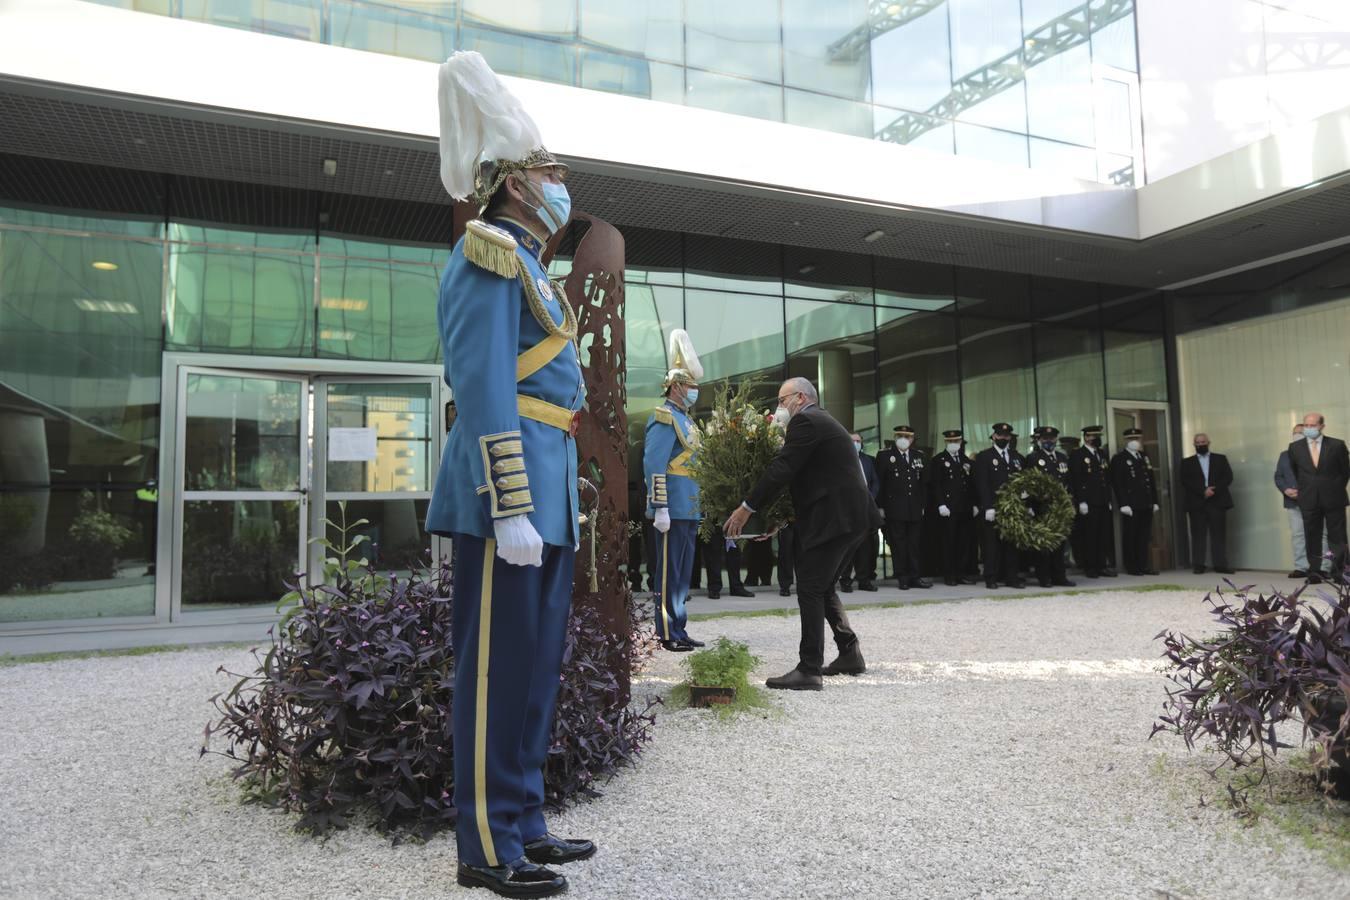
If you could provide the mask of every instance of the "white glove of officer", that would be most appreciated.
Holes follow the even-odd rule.
[[[1153,504],[1152,509],[1152,511],[1156,513],[1160,510],[1160,506],[1157,504]]]
[[[1133,512],[1130,506],[1121,506],[1120,509],[1121,514],[1125,516],[1132,516]]]
[[[655,527],[660,533],[664,533],[668,532],[671,526],[671,520],[668,508],[660,508],[655,511],[654,518],[654,523]]]
[[[1087,503],[1083,502],[1078,505],[1078,511],[1080,515],[1087,515],[1089,512],[1089,508]]]
[[[497,543],[497,555],[510,564],[520,566],[542,566],[543,540],[526,515],[518,515],[494,520],[494,531]]]
[[[939,505],[938,510],[941,517],[950,517],[951,511],[948,506],[944,505]]]
[[[992,523],[995,519],[995,510],[991,508],[986,510],[984,517],[986,521]]]
[[[979,515],[979,506],[972,506],[972,516],[975,517]]]

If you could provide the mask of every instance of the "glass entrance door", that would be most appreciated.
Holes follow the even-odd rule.
[[[418,559],[425,560],[432,544],[424,526],[439,456],[438,428],[440,387],[437,377],[372,377],[325,376],[313,378],[315,399],[314,460],[315,502],[310,529],[316,535],[325,533],[335,545],[341,537],[332,523],[342,523],[344,514],[348,524],[366,520],[347,535],[364,534],[371,539],[360,546],[357,558],[365,557],[382,570],[405,571]],[[324,547],[312,545],[308,570],[316,575],[323,572]]]
[[[1157,483],[1159,511],[1153,515],[1151,550],[1151,565],[1160,573],[1177,566],[1173,496],[1171,480],[1173,470],[1171,441],[1169,436],[1167,404],[1111,402],[1108,433],[1110,451],[1112,455],[1124,448],[1124,431],[1133,427],[1142,430],[1143,451],[1151,462]],[[1117,509],[1115,529],[1117,561],[1120,557],[1120,540],[1122,532]]]
[[[308,378],[180,366],[178,396],[176,542],[174,577],[182,610],[194,611],[273,606],[304,560],[309,482],[308,451],[309,395]]]

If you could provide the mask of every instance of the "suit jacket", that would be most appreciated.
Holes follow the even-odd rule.
[[[879,494],[879,480],[873,458],[860,451],[859,454],[859,460],[862,466],[869,493],[875,502]]]
[[[1293,468],[1299,495],[1297,502],[1301,510],[1344,508],[1350,504],[1350,498],[1347,494],[1347,483],[1350,479],[1350,458],[1345,441],[1325,436],[1321,438],[1321,449],[1318,466],[1314,467],[1306,438],[1290,444],[1288,451],[1290,462]]]
[[[880,488],[877,502],[885,512],[887,522],[912,522],[921,520],[927,502],[928,488],[927,461],[924,454],[912,447],[907,451],[901,451],[893,446],[880,452],[875,458]]]
[[[1289,454],[1289,450],[1284,450],[1279,456],[1274,476],[1274,483],[1282,495],[1283,504],[1285,509],[1298,509],[1298,501],[1283,494],[1286,489],[1297,488],[1297,482]]]
[[[1080,446],[1070,454],[1070,489],[1075,505],[1085,503],[1095,507],[1107,507],[1110,502],[1110,484],[1108,478],[1108,467],[1093,447]]]
[[[746,504],[753,509],[762,509],[785,487],[789,488],[794,508],[794,526],[801,549],[808,550],[844,534],[860,536],[881,525],[880,514],[868,491],[862,467],[850,433],[824,410],[813,404],[793,416],[786,431],[784,444],[747,497]]]
[[[974,479],[978,504],[983,511],[995,508],[997,490],[1008,481],[1011,476],[1024,468],[1025,459],[1016,451],[1008,447],[1008,465],[1004,464],[1002,459],[995,447],[989,447],[976,454],[974,468]]]
[[[1215,489],[1214,496],[1205,498],[1206,483],[1198,455],[1187,457],[1181,463],[1180,479],[1187,512],[1199,512],[1208,505],[1222,509],[1230,509],[1234,506],[1229,488],[1233,479],[1233,473],[1225,455],[1211,452],[1209,463],[1210,471],[1209,486]]]
[[[1122,450],[1115,455],[1110,464],[1110,474],[1115,497],[1118,507],[1130,506],[1132,511],[1141,512],[1159,503],[1156,482],[1151,464],[1146,453],[1141,452],[1137,460],[1126,450]]]
[[[971,508],[976,505],[973,483],[973,465],[971,460],[963,454],[952,455],[944,451],[934,456],[930,464],[930,481],[933,504],[938,506],[947,505],[953,516],[969,518]]]

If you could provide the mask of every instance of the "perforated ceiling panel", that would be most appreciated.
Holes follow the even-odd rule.
[[[244,113],[195,109],[69,91],[53,85],[0,84],[0,152],[52,163],[48,166],[7,163],[24,171],[0,173],[0,189],[9,198],[89,209],[128,209],[167,190],[165,175],[173,176],[172,206],[183,217],[298,227],[322,215],[329,230],[432,243],[443,242],[449,230],[450,206],[439,182],[435,142],[423,138],[342,131],[315,124],[267,120]],[[575,161],[570,185],[576,206],[630,230],[727,237],[756,242],[1070,278],[1152,286],[1177,282],[1350,234],[1350,183],[1296,192],[1267,203],[1140,243],[932,212],[885,208],[833,198],[811,197],[748,185],[729,185],[686,176],[627,171]],[[336,175],[324,175],[323,160],[337,160]],[[861,237],[878,228],[886,234],[871,244]],[[58,161],[86,164],[78,176]],[[801,252],[792,254],[803,266],[812,264]]]

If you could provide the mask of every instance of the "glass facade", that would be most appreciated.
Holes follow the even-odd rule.
[[[387,0],[95,0],[109,5],[356,49],[440,62],[456,49],[479,50],[500,73],[768,119],[1014,165],[1047,168],[1102,182],[1133,184],[1139,129],[1134,0],[770,0],[663,2],[659,0]]]

